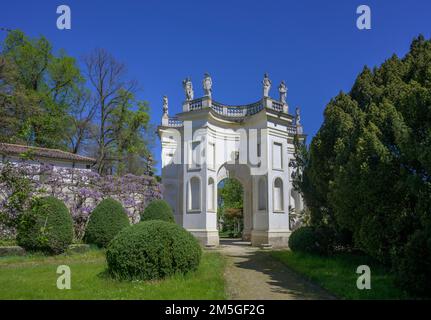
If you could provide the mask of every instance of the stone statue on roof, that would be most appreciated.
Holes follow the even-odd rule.
[[[165,94],[165,96],[163,96],[163,114],[168,114],[168,98]]]
[[[281,102],[284,104],[286,104],[287,96],[287,92],[288,90],[284,80],[280,83],[279,87],[280,101]]]
[[[263,85],[263,96],[265,97],[269,97],[269,93],[271,86],[271,80],[269,78],[267,73],[264,74]]]
[[[210,97],[211,99],[212,93],[212,80],[209,74],[205,72],[203,82],[204,95]]]
[[[301,122],[300,113],[300,109],[297,105],[296,110],[295,120],[296,126],[301,126],[300,120]]]
[[[194,99],[194,94],[192,82],[190,77],[187,77],[187,78],[183,80],[183,86],[185,93],[187,102]]]

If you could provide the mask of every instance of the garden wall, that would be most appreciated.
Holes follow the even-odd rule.
[[[95,172],[84,170],[64,168],[54,168],[50,166],[36,166],[25,164],[7,164],[0,167],[0,238],[9,238],[14,236],[14,229],[20,213],[27,208],[32,197],[51,195],[63,201],[69,209],[74,220],[75,236],[78,240],[82,238],[90,213],[103,198],[111,197],[121,202],[126,209],[131,223],[139,223],[140,216],[147,204],[154,199],[160,199],[162,195],[161,185],[151,176],[137,176],[129,174],[122,176],[102,176]]]

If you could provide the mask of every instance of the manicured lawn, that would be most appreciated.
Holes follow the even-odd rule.
[[[318,284],[341,299],[408,299],[409,297],[402,291],[395,286],[393,277],[390,272],[374,261],[367,257],[351,254],[340,254],[328,257],[319,256],[287,251],[272,251],[271,255],[285,264],[293,270],[301,274],[312,281]],[[355,273],[358,265],[369,265],[371,272],[371,290],[357,290],[356,283],[359,275]]]
[[[223,275],[225,263],[224,259],[219,253],[211,252],[204,252],[199,269],[195,272],[183,276],[179,275],[164,280],[148,282],[139,281],[131,282],[120,282],[107,278],[104,274],[106,264],[104,252],[99,250],[92,250],[86,253],[48,257],[35,255],[22,257],[0,257],[0,299],[160,299],[164,300],[171,299],[225,299],[225,288]],[[56,286],[57,277],[56,270],[59,265],[68,265],[71,269],[71,290],[59,290]]]

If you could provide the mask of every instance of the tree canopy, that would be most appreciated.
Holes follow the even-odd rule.
[[[46,37],[30,38],[19,30],[10,31],[0,47],[0,141],[52,148],[57,148],[76,153],[81,152],[96,158],[99,173],[133,173],[137,174],[150,173],[147,169],[153,165],[151,154],[152,128],[149,122],[148,103],[137,99],[137,82],[128,79],[126,67],[105,50],[96,49],[84,58],[82,71],[79,66],[78,61],[61,50],[57,54]]]
[[[329,102],[324,112],[324,122],[310,145],[308,153],[303,160],[302,174],[298,183],[310,210],[312,224],[329,226],[337,233],[347,231],[351,233],[354,245],[382,262],[393,266],[405,287],[418,291],[430,290],[429,272],[431,264],[431,42],[420,36],[412,42],[409,53],[401,59],[394,55],[378,67],[371,70],[366,66],[358,77],[349,93],[342,92]],[[423,249],[413,251],[418,246]],[[429,283],[420,285],[421,281]]]

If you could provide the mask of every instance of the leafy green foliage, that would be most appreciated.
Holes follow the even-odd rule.
[[[154,135],[150,138],[147,133],[152,131],[149,124],[148,103],[136,99],[136,83],[126,79],[126,67],[105,50],[98,48],[85,58],[86,73],[93,88],[96,112],[94,124],[97,129],[95,142],[97,146],[97,168],[99,173],[104,174],[114,171],[120,175],[126,173],[151,174],[151,157],[148,147]]]
[[[201,248],[196,238],[186,230],[176,224],[158,220],[147,221],[128,227],[120,232],[109,245],[106,255],[109,273],[115,278],[130,280],[137,279],[146,280],[159,279],[176,274],[185,274],[198,268],[202,253]]]
[[[0,55],[0,59],[4,62],[0,72],[0,137],[2,141],[34,144],[39,146],[60,148],[65,147],[65,134],[64,125],[67,121],[70,99],[75,93],[77,88],[82,81],[82,77],[74,59],[62,52],[58,55],[54,55],[51,45],[47,39],[43,37],[31,39],[20,31],[11,31],[4,41]]]
[[[102,174],[152,174],[154,164],[149,150],[154,138],[153,129],[149,122],[149,103],[136,99],[137,83],[127,80],[125,66],[103,49],[97,49],[84,60],[85,71],[81,73],[75,58],[68,56],[62,49],[55,53],[51,44],[45,37],[30,38],[19,30],[10,31],[0,46],[0,141],[67,150],[76,153],[84,151],[91,152],[96,158],[98,171]]]
[[[111,198],[108,198],[101,201],[93,211],[91,214],[85,233],[84,239],[87,244],[95,244],[100,247],[106,247],[111,240],[117,235],[120,230],[130,225],[130,223],[125,210],[119,202]]]
[[[413,268],[406,265],[406,256],[416,257],[412,263],[417,271],[411,281],[400,281],[404,287],[415,292],[429,290],[424,281],[419,281],[428,267],[428,259],[419,259],[411,243],[425,243],[425,239],[429,239],[431,230],[431,142],[431,42],[420,36],[411,43],[410,51],[402,60],[394,55],[379,67],[372,70],[366,67],[356,80],[349,94],[341,93],[326,106],[324,122],[311,143],[299,184],[311,213],[312,226],[326,225],[336,233],[347,231],[351,233],[355,246],[376,259],[399,270]],[[429,247],[424,247],[425,253],[429,256]]]
[[[220,182],[221,186],[219,190],[220,199],[218,211],[219,219],[222,223],[222,232],[227,233],[229,237],[240,237],[242,232],[243,216],[243,188],[241,184],[238,180],[232,178],[228,178]]]
[[[25,212],[22,216],[18,228],[17,241],[19,245],[30,251],[40,251],[57,254],[64,252],[67,247],[72,243],[73,237],[73,223],[69,211],[63,202],[53,197],[47,197],[43,198],[38,198],[34,199],[30,209]]]
[[[431,235],[421,230],[415,232],[403,249],[403,250],[396,258],[395,264],[397,277],[397,282],[403,287],[422,296],[431,297],[431,276],[430,272],[431,268]]]
[[[223,200],[223,205],[228,208],[243,209],[243,189],[241,184],[238,180],[230,178],[226,178],[223,187],[219,190]]]
[[[289,238],[289,247],[292,251],[316,254],[327,254],[331,252],[333,248],[333,243],[334,241],[333,234],[331,233],[329,228],[321,227],[316,228],[308,226],[304,226],[299,228],[292,232]]]
[[[151,201],[145,209],[143,214],[141,216],[141,221],[156,220],[160,220],[170,222],[174,222],[174,219],[172,210],[170,206],[165,200],[160,199]]]

